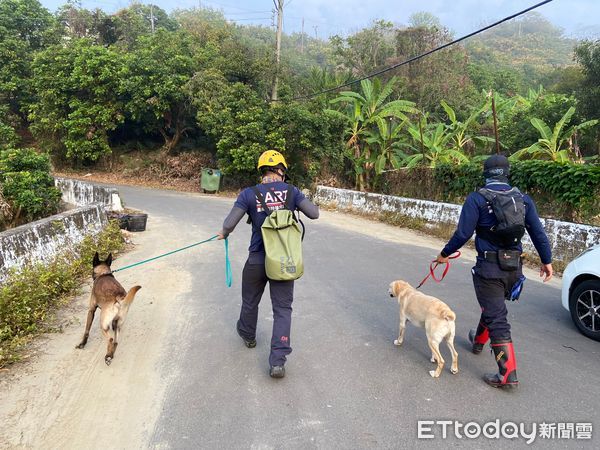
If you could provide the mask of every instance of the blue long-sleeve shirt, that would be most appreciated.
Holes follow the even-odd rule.
[[[442,256],[448,256],[460,249],[472,236],[477,227],[490,228],[498,223],[491,207],[483,196],[476,191],[468,195],[463,206],[456,231],[450,240],[441,252]],[[529,196],[524,194],[523,197],[526,211],[525,220],[526,229],[538,253],[543,264],[550,264],[552,260],[551,248],[546,234],[540,221],[534,202]],[[486,251],[497,251],[501,249],[499,246],[477,235],[474,243],[480,256]],[[499,191],[506,191],[512,189],[509,184],[495,182],[485,185],[489,189]],[[521,243],[514,248],[522,250]]]

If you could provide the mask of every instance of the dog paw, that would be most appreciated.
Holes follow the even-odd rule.
[[[452,374],[457,374],[459,372],[458,368],[454,369],[455,368],[451,368],[451,370],[450,370]]]
[[[83,349],[85,345],[86,344],[79,343],[81,344],[79,344],[74,348],[79,349]]]
[[[434,378],[438,377],[436,375],[436,371],[432,371],[434,370],[428,372],[430,373],[428,374],[432,375],[430,376]]]
[[[112,361],[112,357],[108,356],[107,357],[106,355],[105,360],[106,365],[110,365]]]
[[[403,342],[398,340],[397,338],[395,341],[394,339],[394,345],[399,346],[401,346]]]
[[[431,363],[436,363],[436,361],[435,357],[432,356],[430,360]]]

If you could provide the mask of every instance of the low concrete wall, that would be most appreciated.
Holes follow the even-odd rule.
[[[392,212],[413,218],[422,219],[430,223],[448,223],[457,225],[462,206],[446,203],[442,203],[378,194],[360,192],[322,186],[318,186],[315,198],[318,202],[331,205],[341,210],[351,210],[362,213],[371,213]],[[554,259],[567,262],[587,248],[600,243],[600,227],[591,226],[542,218],[541,221],[545,229],[552,247]],[[535,253],[535,249],[527,233],[522,241],[525,252]]]
[[[100,186],[72,179],[64,178],[55,178],[55,186],[62,191],[62,200],[67,203],[78,206],[82,206],[99,203],[105,206],[108,210],[115,211],[121,211],[123,207],[119,193],[117,189]]]
[[[31,263],[48,261],[63,251],[72,249],[83,240],[86,235],[99,233],[108,221],[103,205],[95,204],[78,208],[40,220],[0,233],[0,281],[6,278],[10,268],[18,269]]]

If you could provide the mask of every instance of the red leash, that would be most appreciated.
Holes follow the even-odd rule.
[[[430,264],[430,269],[428,274],[415,289],[418,289],[426,282],[429,277],[432,277],[434,281],[439,283],[444,279],[448,272],[450,267],[450,262],[445,263],[445,267],[440,278],[436,278],[435,270],[440,263],[439,263],[434,260]],[[461,256],[461,252],[459,250],[453,254],[449,256],[449,259],[455,259]]]

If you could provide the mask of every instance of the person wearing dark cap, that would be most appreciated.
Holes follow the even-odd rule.
[[[447,263],[450,256],[460,248],[476,233],[475,244],[477,252],[476,264],[472,269],[473,282],[477,299],[482,311],[478,327],[469,333],[473,353],[479,354],[489,340],[499,369],[498,373],[484,375],[484,381],[493,387],[512,388],[518,385],[515,353],[508,321],[505,301],[518,298],[523,280],[521,255],[522,251],[521,238],[527,231],[541,259],[540,277],[549,282],[553,274],[551,248],[532,199],[509,184],[510,167],[508,159],[502,155],[493,155],[484,162],[485,187],[468,195],[463,205],[456,231],[435,260],[439,263]]]

